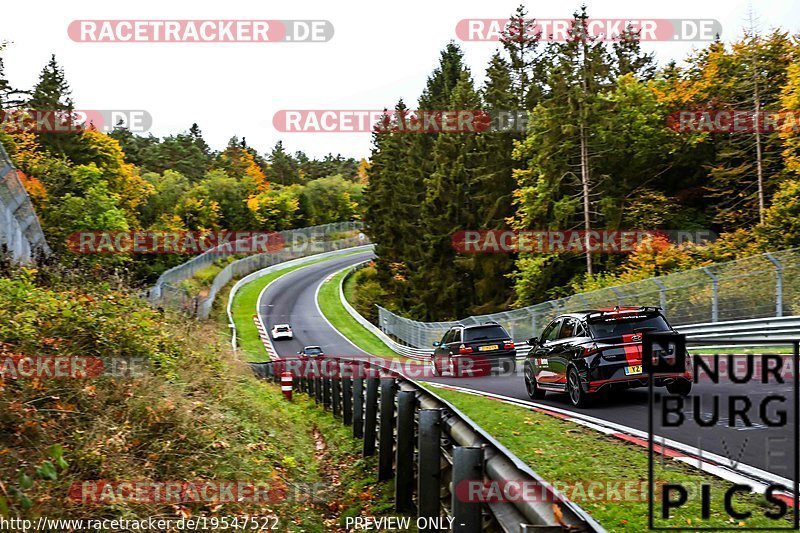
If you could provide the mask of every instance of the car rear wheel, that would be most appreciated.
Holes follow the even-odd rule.
[[[431,362],[433,375],[436,376],[441,377],[442,375],[437,364],[437,360],[435,356],[433,356]]]
[[[588,395],[581,387],[580,377],[576,368],[573,367],[569,369],[567,376],[567,390],[571,404],[579,408],[588,406]]]
[[[545,391],[539,388],[534,377],[533,376],[530,368],[526,367],[524,379],[528,395],[532,399],[540,400],[544,398],[546,393]]]
[[[692,387],[692,382],[687,380],[681,380],[668,384],[666,387],[668,392],[671,394],[679,395],[684,397],[689,395],[691,391]]]

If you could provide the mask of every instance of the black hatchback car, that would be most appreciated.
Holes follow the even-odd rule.
[[[516,350],[512,338],[502,326],[493,322],[476,325],[456,325],[446,332],[441,341],[434,343],[435,350],[432,356],[433,371],[435,375],[449,374],[456,377],[469,377],[487,375],[496,369],[505,373],[513,374],[516,367]]]
[[[578,407],[586,406],[593,394],[620,388],[642,387],[648,384],[642,361],[642,333],[649,331],[674,332],[657,307],[616,307],[612,309],[591,310],[560,315],[546,327],[540,337],[530,339],[531,349],[524,363],[524,377],[528,395],[534,399],[542,399],[546,392],[567,392],[571,403]],[[654,386],[666,386],[671,394],[689,395],[692,385],[691,369],[686,358],[687,366],[684,373],[658,373],[654,379]]]

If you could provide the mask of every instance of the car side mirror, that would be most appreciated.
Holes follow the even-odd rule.
[[[535,348],[541,345],[539,338],[535,337],[532,338],[528,340],[528,342],[529,345]]]
[[[438,347],[440,346],[440,342],[438,341],[434,341],[433,344],[434,347]]]

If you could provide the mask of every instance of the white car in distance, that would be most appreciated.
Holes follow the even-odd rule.
[[[272,329],[271,333],[273,340],[288,339],[290,340],[293,339],[293,333],[289,324],[275,324]]]

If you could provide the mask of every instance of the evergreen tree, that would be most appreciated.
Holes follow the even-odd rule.
[[[268,181],[284,185],[288,185],[301,182],[298,165],[294,158],[284,150],[282,141],[278,141],[272,150],[268,158],[268,170],[266,174]]]
[[[71,90],[65,76],[64,69],[60,67],[54,54],[40,73],[39,81],[32,92],[27,104],[30,109],[42,113],[56,113],[56,119],[69,124],[71,128],[75,128],[75,118],[72,114],[74,106],[71,96]],[[58,133],[46,132],[37,134],[37,138],[41,145],[57,155],[69,155],[80,148],[80,135],[76,133]]]
[[[414,292],[417,297],[416,314],[429,320],[455,319],[467,314],[467,310],[475,303],[475,295],[472,289],[471,261],[457,256],[452,243],[453,235],[460,230],[476,226],[474,198],[475,176],[481,151],[481,133],[454,133],[446,132],[438,135],[434,144],[433,155],[434,172],[425,181],[426,196],[424,201],[422,227],[423,254],[413,274]],[[448,109],[459,110],[481,109],[481,102],[468,71],[464,69],[458,82],[452,91]]]

